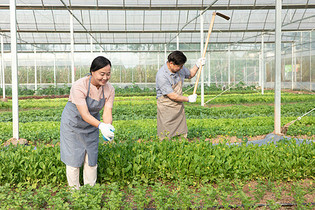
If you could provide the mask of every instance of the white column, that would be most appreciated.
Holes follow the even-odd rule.
[[[295,70],[294,61],[294,42],[292,42],[291,57],[291,71],[292,69],[291,76],[291,88],[293,91],[294,87],[294,74]]]
[[[204,21],[202,12],[201,11],[200,20],[200,53],[201,57],[203,56],[204,46],[204,40],[203,25]],[[204,106],[204,71],[202,68],[201,75],[201,83],[200,81],[201,87],[201,106]]]
[[[261,71],[262,69],[261,76],[261,92],[262,96],[264,94],[264,90],[265,76],[265,62],[264,47],[264,35],[262,35],[261,46],[261,57],[262,55],[261,61],[262,67]]]
[[[164,45],[164,51],[165,61],[164,62],[168,61],[167,60],[167,48],[165,43]]]
[[[10,23],[11,43],[11,62],[12,82],[12,108],[13,128],[13,138],[17,139],[18,141],[19,137],[19,123],[18,102],[18,67],[17,46],[17,33],[16,28],[17,30],[16,23],[16,1],[14,0],[10,0]]]
[[[208,60],[207,58],[208,62],[208,85],[210,88],[211,82],[211,63],[210,58],[211,60],[210,55],[210,51],[208,54]]]
[[[312,91],[312,76],[311,72],[312,70],[311,66],[312,62],[311,63],[312,59],[311,52],[312,48],[311,50],[312,45],[311,47],[312,41],[312,35],[311,37],[312,33],[310,30],[310,42],[309,40],[310,47],[309,45],[310,49],[309,54],[310,58],[308,59],[310,59],[309,66],[309,70],[310,76],[309,74],[310,80],[310,91]]]
[[[90,53],[93,54],[93,39],[91,35],[90,38]]]
[[[275,99],[274,113],[275,119],[274,124],[275,134],[280,134],[281,132],[281,14],[282,0],[276,0],[276,14],[275,39],[275,83],[274,81],[275,87],[274,85],[275,93]]]
[[[261,63],[262,57],[260,52],[259,54],[259,83],[258,84],[261,88],[261,81],[262,67],[262,61]]]
[[[71,79],[72,85],[75,81],[75,77],[74,64],[74,34],[73,29],[74,31],[73,24],[73,18],[71,14],[70,15],[70,36],[71,44],[70,42],[71,46],[71,77],[72,75]]]
[[[54,65],[53,69],[54,73],[54,86],[57,87],[56,73],[56,56],[54,53]]]
[[[235,56],[233,60],[234,62],[234,85],[236,85],[236,71],[235,60]]]
[[[1,76],[2,82],[3,94],[3,98],[5,98],[5,74],[4,59],[4,46],[3,35],[1,35],[1,66],[2,72]]]
[[[303,51],[303,37],[302,39],[303,32],[300,32],[300,36],[301,44],[300,42],[301,47],[300,56],[300,81],[302,85],[303,79],[303,64],[302,66],[303,62],[303,55],[302,57]]]
[[[228,87],[230,87],[230,56],[231,58],[230,53],[230,46],[229,44],[228,51]]]
[[[147,87],[147,62],[146,62],[148,58],[147,59],[147,55],[148,54],[144,53],[145,58],[144,67],[145,72],[144,73],[145,79],[144,83],[145,81],[145,85],[143,86]]]
[[[34,47],[34,89],[36,92],[38,87],[37,86],[37,64],[36,51],[36,47]]]
[[[120,85],[122,83],[122,79],[121,70],[121,66],[119,66],[120,76]]]
[[[27,75],[27,79],[26,83],[27,85],[27,89],[29,86],[29,67],[26,68]]]
[[[179,35],[176,36],[176,41],[177,45],[176,49],[179,50]]]

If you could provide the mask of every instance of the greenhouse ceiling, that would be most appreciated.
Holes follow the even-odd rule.
[[[92,42],[97,45],[116,44],[175,44],[178,36],[179,43],[200,44],[200,15],[202,12],[204,21],[203,28],[206,37],[213,11],[219,12],[232,18],[228,21],[222,18],[216,17],[210,40],[210,43],[227,43],[231,44],[240,43],[260,43],[264,33],[264,42],[274,42],[275,20],[275,0],[140,0],[16,0],[17,25],[18,29],[18,43],[36,45],[41,44],[70,45],[70,16],[73,16],[74,38],[74,44],[88,45]],[[315,30],[315,0],[282,0],[282,42],[290,42],[299,38],[301,33]],[[0,7],[0,31],[4,36],[4,44],[10,43],[10,0],[1,0]]]

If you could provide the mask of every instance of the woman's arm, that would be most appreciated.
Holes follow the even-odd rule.
[[[88,109],[87,105],[76,105],[77,108],[83,120],[88,123],[95,127],[99,127],[98,126],[100,122],[100,121],[96,119],[96,118],[92,116],[88,110]]]
[[[109,107],[105,105],[103,113],[103,122],[107,124],[112,124],[113,119],[112,118],[112,108],[109,108]]]

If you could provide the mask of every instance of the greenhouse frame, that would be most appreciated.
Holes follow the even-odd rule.
[[[226,0],[178,0],[174,1],[156,0],[137,1],[131,0],[112,1],[98,0],[93,1],[75,0],[36,0],[6,0],[0,3],[0,13],[3,18],[0,21],[1,45],[1,86],[5,98],[5,87],[24,86],[35,90],[39,87],[64,85],[72,83],[88,72],[90,61],[98,54],[106,55],[113,63],[112,83],[120,87],[136,84],[142,87],[154,87],[155,75],[160,66],[165,62],[168,53],[175,50],[184,51],[188,57],[187,65],[192,65],[193,60],[201,56],[213,12],[219,12],[231,18],[229,21],[217,16],[214,23],[206,55],[207,63],[202,72],[201,81],[202,97],[204,85],[212,85],[230,87],[240,82],[261,87],[262,95],[265,88],[274,88],[276,93],[275,102],[275,115],[280,112],[280,88],[301,89],[314,91],[315,68],[314,51],[315,1],[309,0],[291,1],[293,0],[275,1],[240,0],[236,1]],[[280,123],[275,121],[275,128],[280,133]],[[16,19],[16,26],[9,19]],[[195,83],[193,78],[190,83]]]

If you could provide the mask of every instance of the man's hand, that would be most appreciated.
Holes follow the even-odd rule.
[[[106,124],[102,122],[101,122],[98,127],[101,131],[102,134],[105,141],[112,141],[114,137],[114,133],[115,129],[111,124]]]
[[[190,103],[195,102],[196,102],[197,96],[197,94],[192,94],[194,95],[190,95],[189,94],[188,99]]]
[[[205,60],[206,62],[205,58],[200,58],[196,61],[195,65],[199,68],[201,67],[199,66],[204,66],[205,64]]]

